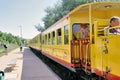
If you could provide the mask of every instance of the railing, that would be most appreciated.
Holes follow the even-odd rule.
[[[86,64],[90,63],[90,48],[89,39],[82,39],[78,40],[71,40],[71,62],[74,64],[81,63],[85,63]]]

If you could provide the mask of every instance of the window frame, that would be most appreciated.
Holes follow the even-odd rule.
[[[56,44],[55,43],[55,31],[53,31],[51,32],[52,40],[52,45]]]
[[[64,43],[65,45],[69,44],[69,27],[70,26],[66,25],[64,26]],[[65,27],[67,27],[67,35],[66,32],[66,28]],[[66,35],[67,37],[67,43],[66,40]]]
[[[62,44],[62,28],[57,29],[57,45],[61,45]],[[60,30],[60,34],[59,33],[58,30]],[[58,40],[58,38],[60,38],[60,41]],[[60,36],[59,36],[60,35]]]

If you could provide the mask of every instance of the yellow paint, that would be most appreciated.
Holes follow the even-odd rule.
[[[104,27],[108,26],[110,17],[115,16],[119,16],[120,18],[120,2],[98,2],[94,3],[84,4],[79,6],[65,16],[64,19],[59,20],[59,22],[55,23],[57,25],[53,25],[42,33],[44,41],[46,41],[44,44],[39,42],[40,38],[39,40],[40,36],[37,41],[36,38],[38,35],[30,41],[32,47],[37,48],[38,45],[40,50],[41,49],[40,46],[42,46],[42,51],[46,52],[48,54],[57,58],[65,61],[69,63],[71,63],[71,47],[70,43],[72,39],[72,28],[73,24],[77,23],[81,24],[82,23],[88,23],[90,26],[90,37],[89,50],[91,62],[91,66],[93,69],[95,68],[102,71],[107,71],[106,67],[110,69],[110,73],[116,75],[120,76],[120,69],[119,71],[120,63],[119,65],[120,61],[120,35],[111,35],[105,36],[104,33]],[[49,33],[51,34],[54,30],[55,32],[55,43],[54,45],[50,44],[48,45],[48,40],[49,39],[45,40],[45,35],[47,35],[47,38]],[[64,26],[65,26],[68,25],[69,27],[69,44],[65,45],[64,42]],[[62,35],[62,44],[57,45],[57,30],[60,29],[61,27]],[[77,57],[79,58],[81,54],[77,54],[77,51],[74,52],[76,53],[75,55],[76,59]],[[104,7],[108,5],[112,5],[110,9]],[[92,33],[92,28],[94,24],[94,36]],[[81,36],[79,34],[75,34],[79,37]],[[108,49],[108,53],[104,52]],[[79,47],[74,46],[75,49]],[[84,51],[86,50],[85,48]],[[108,43],[107,41],[108,39]],[[81,48],[81,45],[80,46]]]

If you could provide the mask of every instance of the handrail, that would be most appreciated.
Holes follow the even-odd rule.
[[[72,63],[80,63],[84,62],[84,59],[85,61],[86,62],[88,61],[85,59],[83,58],[85,58],[84,55],[89,53],[86,52],[89,50],[89,45],[90,39],[88,38],[84,38],[86,39],[72,40],[71,41],[71,59]],[[86,48],[88,49],[83,49]],[[87,54],[86,56],[88,56]],[[86,50],[86,51],[85,52],[85,50]]]

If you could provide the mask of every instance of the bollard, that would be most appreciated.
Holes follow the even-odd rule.
[[[22,53],[22,46],[20,46],[20,50]]]
[[[9,54],[7,52],[7,48],[8,48],[6,44],[3,45],[5,49],[5,55]]]
[[[0,71],[0,80],[5,80],[4,77],[4,72],[2,71]]]

